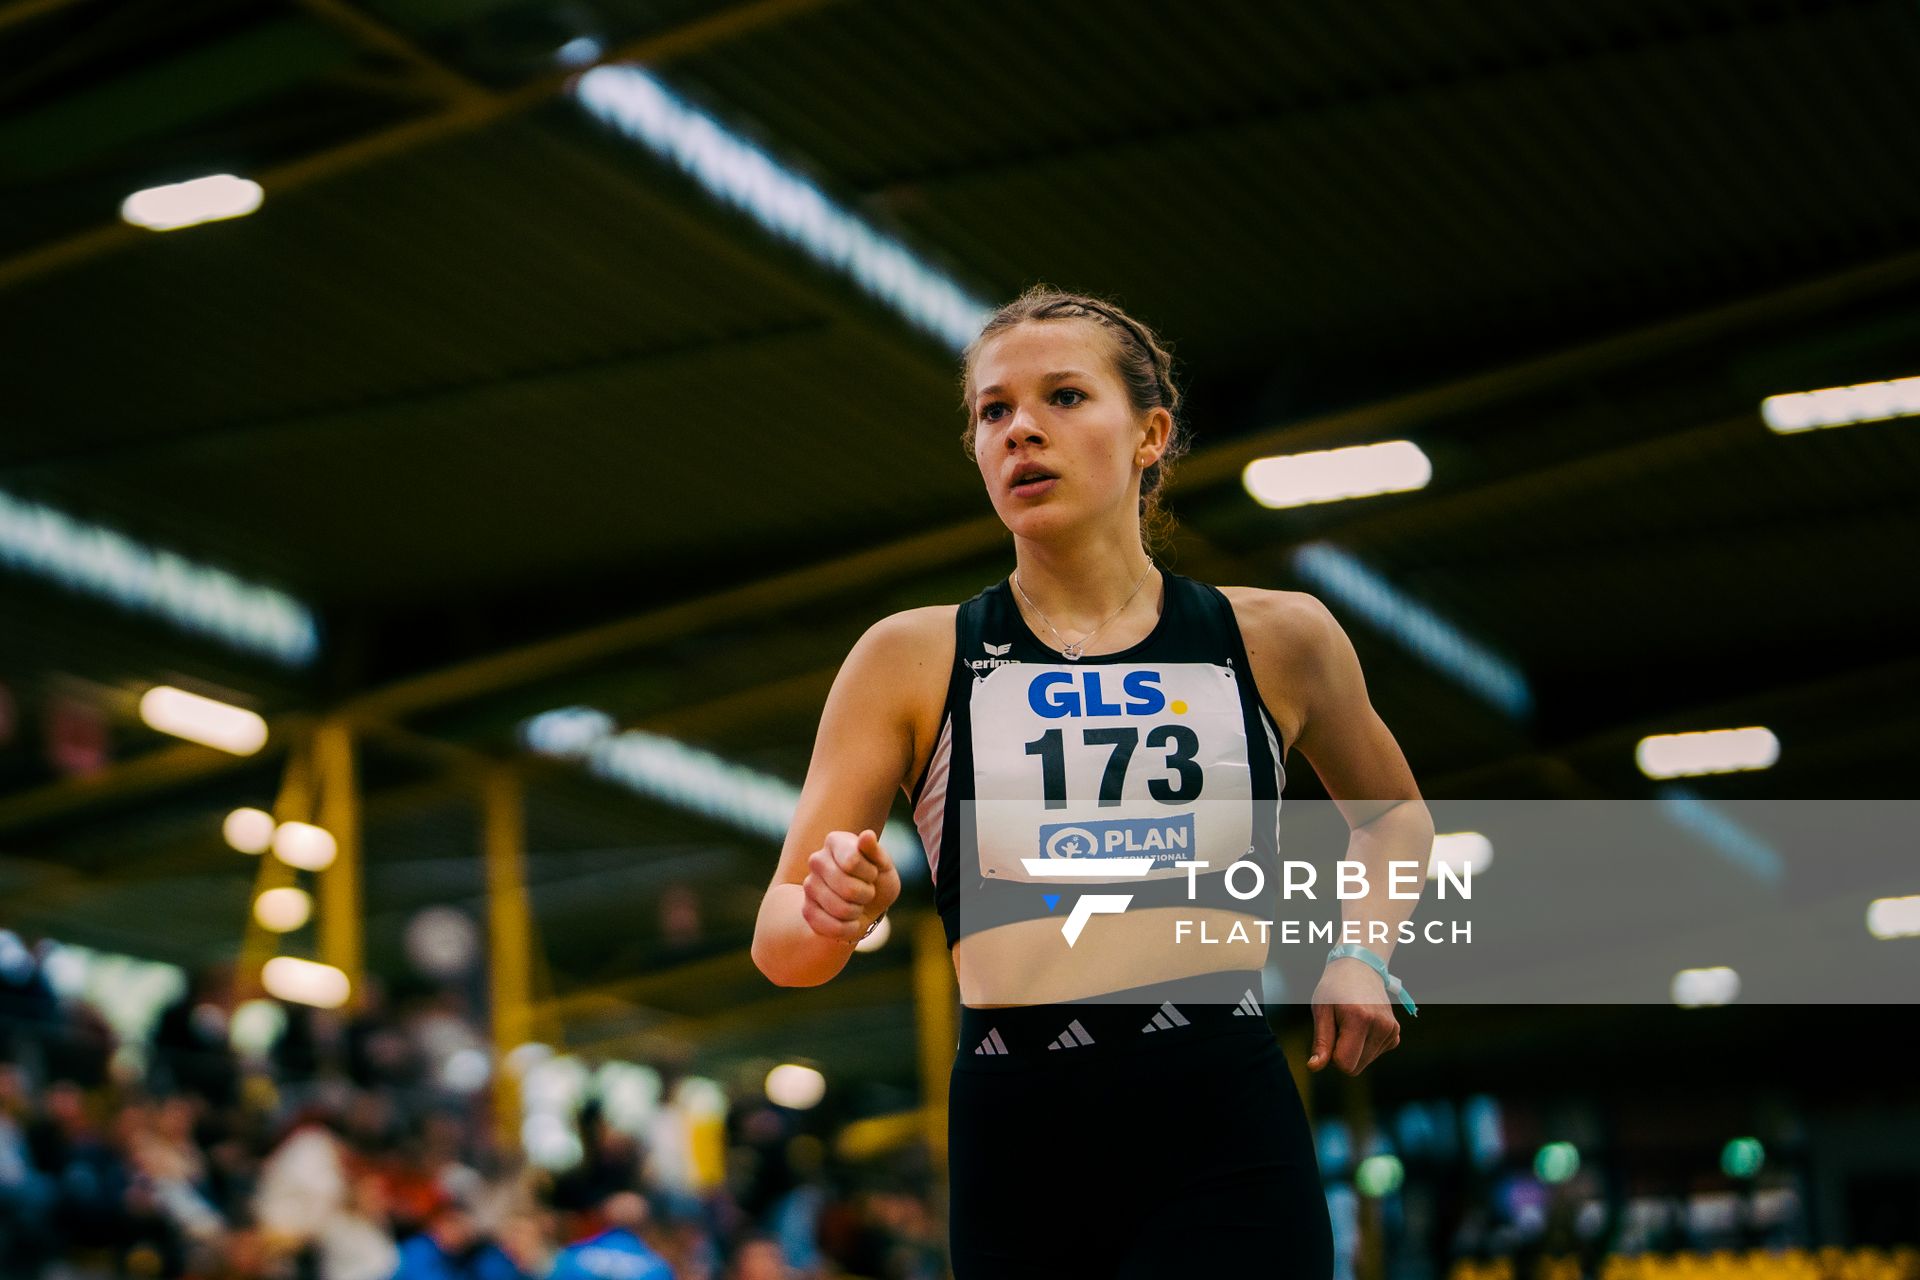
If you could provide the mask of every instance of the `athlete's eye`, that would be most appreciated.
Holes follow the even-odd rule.
[[[1065,407],[1072,407],[1088,398],[1085,393],[1075,388],[1063,387],[1054,392],[1056,401],[1063,396],[1069,396],[1076,397],[1073,401],[1068,403]]]
[[[994,422],[998,420],[998,411],[1007,408],[1004,402],[996,401],[984,406],[979,412],[979,417],[982,422]]]

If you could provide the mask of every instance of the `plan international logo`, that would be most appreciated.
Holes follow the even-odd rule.
[[[1039,830],[1039,852],[1049,859],[1086,858],[1147,858],[1154,867],[1173,866],[1194,848],[1194,815],[1181,814],[1157,819],[1123,819],[1042,825]]]

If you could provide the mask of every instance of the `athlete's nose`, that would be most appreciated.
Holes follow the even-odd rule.
[[[1005,437],[1009,451],[1015,451],[1024,443],[1044,441],[1045,436],[1035,417],[1023,408],[1016,411],[1015,417]]]

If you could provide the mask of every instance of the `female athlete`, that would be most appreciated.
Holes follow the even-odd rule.
[[[1352,644],[1324,606],[1305,593],[1207,585],[1157,567],[1146,548],[1170,462],[1185,446],[1170,358],[1147,328],[1107,301],[1038,286],[995,312],[963,358],[968,450],[1015,545],[1015,571],[963,604],[910,609],[877,621],[854,646],[831,689],[794,821],[758,917],[752,956],[780,986],[829,981],[900,893],[899,872],[878,839],[896,788],[907,792],[926,851],[961,995],[961,1033],[949,1087],[950,1251],[956,1280],[1279,1276],[1326,1280],[1333,1268],[1329,1218],[1302,1101],[1261,1006],[1266,939],[1220,944],[1255,908],[1220,887],[1234,861],[1273,859],[1284,756],[1296,748],[1311,762],[1352,829],[1345,858],[1367,864],[1369,893],[1340,903],[1343,921],[1399,923],[1413,904],[1387,898],[1385,861],[1428,856],[1433,826],[1397,743],[1371,707]],[[1372,956],[1329,958],[1312,999],[1315,1032],[1308,1067],[1356,1074],[1400,1041],[1379,946]]]

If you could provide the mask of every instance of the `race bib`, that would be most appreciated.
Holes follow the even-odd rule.
[[[982,876],[1010,881],[1059,883],[1186,876],[1177,863],[1201,859],[1219,871],[1251,850],[1252,796],[1244,716],[1234,673],[1225,666],[1196,662],[1084,665],[1019,663],[995,668],[973,683],[970,702],[975,786],[972,817]]]

